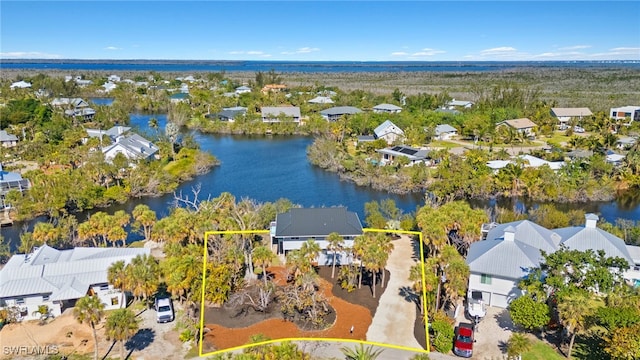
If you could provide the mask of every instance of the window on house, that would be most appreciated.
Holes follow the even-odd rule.
[[[109,285],[107,284],[102,284],[101,286],[100,284],[100,289],[101,291],[105,291],[109,290]]]
[[[49,301],[50,297],[50,295],[43,295],[43,297],[42,301]]]
[[[484,284],[491,284],[492,280],[492,276],[491,275],[483,274],[481,276],[481,283]]]
[[[24,305],[25,303],[25,299],[23,298],[17,298],[15,301],[17,305]]]
[[[111,300],[111,305],[117,305],[119,304],[119,300],[118,297],[112,297]]]

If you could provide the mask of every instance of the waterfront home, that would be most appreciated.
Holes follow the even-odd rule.
[[[245,116],[247,112],[247,107],[235,106],[237,107],[223,108],[221,112],[206,115],[205,117],[217,119],[221,121],[231,122],[235,122],[235,119],[239,117]]]
[[[537,126],[534,122],[527,118],[521,118],[517,119],[505,120],[496,125],[496,127],[507,126],[528,137],[535,135],[533,131],[536,126]]]
[[[482,293],[482,301],[491,306],[506,308],[512,300],[522,295],[522,291],[517,286],[519,281],[527,276],[532,268],[538,267],[543,259],[541,252],[552,253],[558,250],[563,246],[570,250],[584,251],[590,249],[596,252],[602,249],[607,257],[621,257],[627,261],[632,269],[624,274],[625,280],[640,278],[640,272],[634,269],[640,267],[640,262],[631,256],[630,249],[623,240],[597,227],[598,216],[594,214],[586,214],[584,225],[550,230],[528,220],[523,220],[497,225],[489,230],[485,239],[471,244],[466,261],[470,268],[468,291],[469,299],[474,291]]]
[[[319,265],[332,265],[334,260],[338,264],[344,264],[350,261],[344,252],[339,252],[337,257],[333,260],[333,252],[327,250],[329,245],[326,239],[333,232],[340,234],[344,241],[343,248],[351,248],[356,237],[363,234],[362,225],[357,213],[349,211],[344,207],[332,207],[328,208],[293,208],[284,213],[277,214],[275,222],[271,223],[270,231],[271,243],[276,249],[276,254],[285,254],[289,251],[299,249],[308,240],[314,240],[322,250],[316,260]]]
[[[170,102],[175,104],[183,102],[189,102],[189,97],[188,90],[187,88],[187,92],[182,92],[182,91],[171,95],[170,98]]]
[[[295,106],[281,106],[277,107],[261,107],[261,117],[263,122],[268,123],[274,123],[284,121],[288,121],[298,123],[300,122],[301,113],[300,112],[300,108]]]
[[[362,110],[358,108],[350,106],[340,106],[338,107],[334,107],[330,108],[320,111],[321,116],[328,121],[332,122],[337,121],[340,117],[345,116],[356,114],[362,112]]]
[[[10,204],[5,203],[5,195],[12,190],[16,190],[20,192],[23,192],[29,189],[31,185],[30,180],[22,178],[21,174],[13,172],[9,172],[4,170],[0,162],[0,210],[10,208]],[[9,218],[6,215],[5,218]]]
[[[429,151],[425,149],[418,149],[404,145],[400,145],[389,148],[380,149],[376,151],[382,155],[380,163],[381,165],[385,165],[392,162],[398,158],[401,157],[407,158],[409,161],[409,166],[421,162],[426,162],[429,155]]]
[[[392,122],[390,120],[386,120],[374,129],[374,135],[376,139],[382,139],[386,140],[388,144],[396,143],[394,142],[398,141],[402,141],[404,138],[404,131]]]
[[[21,80],[22,81],[15,82],[10,85],[10,88],[13,89],[17,89],[31,88],[32,84],[28,82]]]
[[[513,164],[518,165],[519,163],[522,167],[526,167],[537,168],[543,166],[547,166],[553,170],[556,171],[563,167],[566,163],[563,161],[556,161],[552,162],[536,157],[532,155],[527,154],[525,155],[520,155],[514,156],[508,160],[491,160],[487,162],[487,166],[495,171],[497,171],[505,167],[509,164]]]
[[[324,96],[318,96],[308,101],[308,103],[315,104],[333,104],[334,102],[330,97]]]
[[[0,143],[2,147],[7,148],[13,147],[17,145],[18,137],[12,134],[8,134],[6,130],[0,130]]]
[[[102,139],[105,136],[109,137],[113,142],[118,137],[124,134],[129,131],[132,127],[120,126],[114,126],[108,130],[96,129],[86,129],[87,134],[89,137],[93,137]]]
[[[452,126],[448,124],[440,124],[435,127],[434,132],[434,138],[437,140],[448,140],[452,138],[453,137],[458,135],[457,130],[457,129]]]
[[[382,103],[384,104],[379,104],[373,107],[373,112],[376,113],[400,113],[402,110],[402,108],[398,106],[392,104]]]
[[[133,161],[146,160],[157,157],[158,147],[148,140],[137,134],[125,135],[117,136],[114,143],[103,148],[102,151],[107,162],[112,162],[116,155],[120,153],[128,159]]]
[[[623,124],[626,126],[630,126],[633,121],[640,121],[640,106],[622,106],[624,107],[610,108],[610,118],[616,120],[629,120]]]
[[[589,108],[584,107],[570,108],[557,108],[551,108],[551,115],[556,118],[558,121],[557,125],[560,130],[565,130],[569,128],[569,123],[573,120],[580,122],[584,116],[591,116],[592,114]]]
[[[105,310],[119,309],[126,306],[126,295],[107,282],[108,268],[117,261],[129,263],[135,256],[149,254],[151,250],[144,248],[95,248],[79,247],[68,250],[59,250],[46,245],[34,248],[32,253],[13,255],[0,272],[0,308],[13,308],[17,310],[20,320],[38,319],[40,315],[38,311],[40,306],[47,306],[52,316],[60,316],[65,309],[73,306],[78,299],[87,295],[96,295],[105,306]]]

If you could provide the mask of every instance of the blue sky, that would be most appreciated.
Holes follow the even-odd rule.
[[[0,58],[130,59],[355,61],[448,61],[553,60],[640,60],[640,2],[636,1],[494,1],[414,1],[410,2],[388,1],[180,1],[69,1],[21,1],[1,0],[0,5]]]

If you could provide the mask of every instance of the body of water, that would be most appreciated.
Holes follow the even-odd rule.
[[[73,60],[69,59],[45,60],[9,60],[5,59],[0,62],[0,69],[43,70],[109,71],[117,72],[121,71],[192,72],[235,72],[239,71],[250,72],[264,71],[313,73],[330,72],[481,72],[505,70],[525,67],[548,68],[627,68],[640,69],[640,61],[431,61],[379,61],[360,62],[352,61],[205,61],[121,60]]]
[[[275,136],[237,136],[204,134],[195,131],[193,135],[203,150],[213,153],[222,163],[209,172],[181,185],[176,192],[193,197],[192,189],[199,185],[201,201],[218,196],[223,192],[230,192],[239,200],[245,197],[254,199],[260,202],[272,202],[285,197],[294,203],[307,207],[345,206],[351,211],[355,211],[364,220],[364,203],[374,200],[393,199],[404,212],[412,212],[425,203],[423,194],[396,195],[357,186],[351,182],[341,181],[337,175],[311,165],[306,158],[306,149],[314,140],[309,137]],[[640,196],[633,197],[629,196],[610,202],[578,204],[561,204],[565,209],[576,208],[599,214],[607,221],[613,222],[618,218],[640,220]],[[175,199],[172,193],[161,196],[133,199],[124,204],[115,205],[107,209],[97,209],[77,214],[79,221],[85,221],[90,214],[96,211],[114,212],[120,209],[130,213],[137,204],[145,203],[161,217],[167,216]],[[158,120],[159,128],[163,130],[167,119],[166,114],[133,114],[130,126],[148,135],[154,132],[147,125],[153,116]],[[17,223],[12,227],[2,229],[2,235],[14,244],[19,243],[19,234],[24,224],[29,230],[34,225],[33,221],[26,224]],[[535,203],[526,203],[510,200],[500,200],[497,205],[510,208],[535,206]],[[471,201],[474,207],[494,206],[495,201]],[[140,235],[131,233],[128,242],[140,239]]]

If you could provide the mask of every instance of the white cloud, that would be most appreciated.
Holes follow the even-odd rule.
[[[262,57],[271,57],[271,55],[259,50],[251,50],[247,51],[237,50],[236,51],[232,51],[228,52],[228,54],[233,55],[246,55]]]
[[[439,54],[446,53],[446,51],[441,50],[437,50],[429,48],[425,48],[421,51],[411,54],[411,57],[416,57],[431,56]]]
[[[264,55],[264,52],[260,51],[250,50],[252,51],[247,51],[246,54],[251,55]]]
[[[593,46],[589,45],[574,45],[576,46],[572,46],[562,47],[558,48],[558,50],[578,50],[590,48]]]
[[[613,48],[608,51],[613,52],[632,54],[636,54],[640,53],[640,47],[616,47],[618,48]]]
[[[301,48],[296,49],[298,50],[290,51],[285,51],[281,52],[281,54],[286,55],[301,54],[305,54],[313,52],[316,52],[320,50],[319,48],[311,47],[303,47]]]
[[[507,46],[503,47],[499,47],[482,50],[480,53],[482,55],[497,55],[502,54],[513,53],[517,51],[517,49],[512,47],[508,47]]]
[[[113,46],[108,46],[103,49],[108,50],[119,50],[122,49],[114,46]]]
[[[392,51],[391,56],[405,56],[410,55],[406,52],[398,51],[400,52],[393,52]]]
[[[62,56],[57,54],[52,54],[40,52],[32,51],[28,52],[18,51],[13,52],[0,52],[0,58],[14,58],[37,59],[53,59],[62,58]]]

